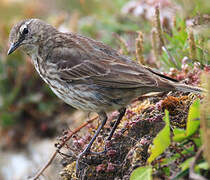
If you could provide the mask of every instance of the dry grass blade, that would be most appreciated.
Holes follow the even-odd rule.
[[[210,136],[210,74],[206,74],[208,73],[204,74],[203,74],[202,78],[204,86],[204,87],[207,91],[207,94],[205,98],[203,103],[201,105],[201,127],[203,136],[204,154],[207,161],[210,166],[210,146],[209,142]]]
[[[164,42],[164,41],[162,33],[162,29],[160,19],[160,9],[158,5],[155,7],[155,16],[154,21],[157,33],[158,44],[159,54],[161,54],[162,50],[162,45],[163,47],[165,43]]]
[[[143,65],[145,65],[145,61],[143,55],[143,33],[139,31],[138,34],[138,38],[136,40],[136,57],[139,63]]]
[[[189,49],[189,54],[191,59],[195,61],[196,59],[196,46],[194,36],[192,29],[189,29],[188,34]]]

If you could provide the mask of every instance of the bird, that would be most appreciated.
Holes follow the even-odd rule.
[[[126,107],[135,99],[145,94],[152,92],[165,92],[176,91],[200,93],[203,92],[201,88],[183,84],[174,79],[170,78],[151,68],[140,64],[121,54],[116,50],[99,41],[74,33],[67,33],[59,32],[56,28],[42,20],[38,19],[26,19],[19,22],[12,27],[9,37],[10,47],[8,51],[8,55],[12,53],[17,49],[20,49],[31,57],[32,62],[41,78],[45,81],[56,95],[66,103],[78,109],[89,112],[96,112],[101,123],[89,143],[79,155],[77,161],[77,166],[79,163],[79,159],[87,154],[91,153],[91,147],[93,143],[106,123],[107,119],[107,114],[111,111],[117,110],[119,115],[106,140],[110,141],[115,131],[126,111]]]

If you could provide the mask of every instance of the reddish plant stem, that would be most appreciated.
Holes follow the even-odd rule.
[[[97,116],[87,121],[73,131],[68,133],[67,138],[61,143],[59,147],[52,155],[49,159],[47,163],[40,170],[33,178],[30,179],[32,180],[37,180],[49,166],[52,163],[60,149],[68,142],[66,141],[69,141],[72,136],[77,133],[83,128],[87,126],[87,125],[91,123],[99,117]]]

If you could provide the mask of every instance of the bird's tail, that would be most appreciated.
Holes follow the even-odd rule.
[[[176,83],[175,88],[176,90],[184,92],[188,92],[199,93],[206,92],[206,90],[198,87],[194,87],[189,85]]]

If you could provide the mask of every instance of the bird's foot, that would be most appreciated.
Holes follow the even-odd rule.
[[[82,162],[82,157],[87,155],[90,154],[98,155],[105,154],[107,151],[106,146],[103,151],[99,152],[95,152],[91,151],[88,149],[86,149],[78,155],[76,162],[76,173],[78,177],[80,170],[84,169],[84,168],[86,164],[85,162]]]
[[[79,177],[79,173],[81,169],[84,169],[85,165],[85,163],[81,161],[82,157],[89,154],[90,152],[91,151],[86,149],[78,155],[76,162],[76,176]]]
[[[97,155],[105,154],[107,151],[106,147],[104,150],[100,152],[95,152],[91,151],[88,153],[92,154]]]

